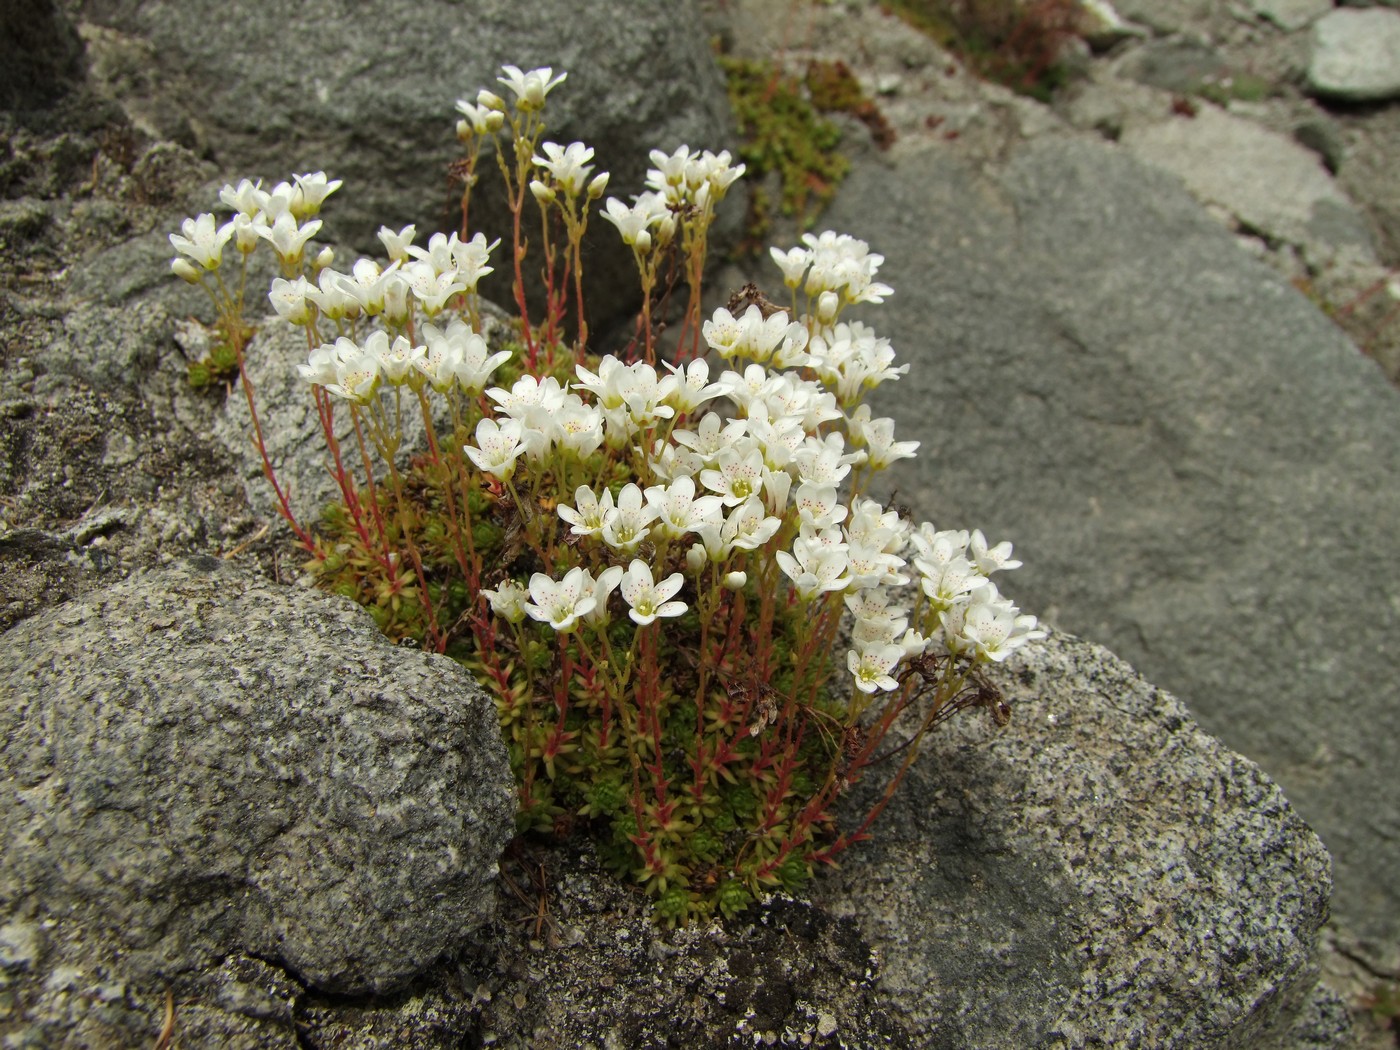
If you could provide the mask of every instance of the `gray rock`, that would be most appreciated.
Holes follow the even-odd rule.
[[[80,1009],[104,979],[152,992],[172,981],[197,988],[225,958],[254,955],[286,972],[281,980],[331,992],[363,993],[399,987],[472,942],[494,911],[492,888],[499,851],[512,832],[514,796],[492,705],[464,672],[445,658],[393,648],[365,613],[343,600],[288,589],[214,558],[194,558],[171,569],[144,573],[29,620],[6,633],[0,652],[0,840],[6,860],[0,885],[0,950],[10,961],[3,976],[11,1006],[0,1027],[11,1033],[24,1026],[49,1046],[59,1034],[73,1045],[128,1045],[111,1028],[131,1022],[132,1003],[118,992],[109,1012]]]
[[[1320,17],[1333,10],[1332,0],[1251,0],[1251,7],[1257,15],[1290,32],[1304,28]]]
[[[45,107],[73,88],[83,75],[83,49],[78,34],[55,0],[10,0],[0,10],[0,110],[27,110]]]
[[[1335,915],[1351,946],[1393,971],[1400,938],[1400,782],[1390,775],[1389,742],[1400,735],[1394,666],[1395,637],[1400,636],[1400,544],[1392,525],[1400,516],[1400,410],[1396,392],[1321,313],[1252,259],[1169,178],[1096,141],[1041,142],[1020,148],[1004,169],[978,177],[939,149],[894,151],[892,167],[856,170],[825,220],[834,229],[856,231],[882,253],[895,296],[870,319],[914,368],[909,377],[877,392],[876,407],[900,421],[901,437],[922,440],[919,460],[892,474],[902,499],[943,527],[973,527],[1016,541],[1026,564],[1011,585],[1023,603],[1065,628],[1104,640],[1189,704],[1208,730],[1258,761],[1276,778],[1337,857]]]
[[[1313,49],[1307,72],[1308,87],[1320,97],[1351,102],[1380,101],[1400,96],[1400,13],[1380,8],[1362,10],[1338,9],[1314,23]]]
[[[758,1043],[774,1032],[787,1045],[965,1047],[1089,1046],[1294,1047],[1298,1026],[1330,1027],[1331,1038],[1315,1045],[1338,1048],[1347,1022],[1311,1000],[1316,935],[1326,913],[1328,859],[1318,841],[1259,768],[1203,734],[1178,703],[1098,646],[1058,634],[994,678],[1014,708],[1011,726],[999,731],[984,717],[962,716],[937,733],[865,844],[852,848],[811,883],[811,904],[779,898],[740,921],[672,933],[658,932],[595,866],[555,852],[539,860],[559,876],[551,885],[549,950],[530,952],[531,930],[503,932],[494,960],[526,958],[514,968],[486,960],[476,970],[491,998],[482,1005],[482,1033],[507,1046],[702,1046]],[[858,821],[882,785],[872,780],[846,801],[841,820]]]
[[[1365,220],[1325,170],[1317,155],[1297,142],[1209,105],[1200,105],[1194,118],[1180,118],[1125,130],[1119,141],[1141,160],[1177,175],[1202,202],[1224,208],[1241,227],[1274,242],[1281,242],[1304,248],[1309,257],[1322,262],[1344,248],[1364,258],[1374,257]]]
[[[1175,37],[1151,42],[1126,54],[1115,66],[1120,75],[1136,80],[1145,85],[1180,94],[1193,93],[1204,83],[1218,81],[1230,73],[1227,64],[1217,50],[1208,44],[1191,38]]]
[[[549,96],[546,137],[564,143],[578,138],[597,148],[598,169],[612,171],[611,194],[624,197],[641,189],[649,149],[732,147],[734,135],[725,90],[690,0],[676,8],[615,2],[580,5],[550,0],[482,0],[466,5],[427,6],[396,0],[368,4],[326,0],[281,9],[273,19],[257,5],[226,5],[209,0],[147,0],[119,5],[86,4],[86,18],[106,31],[150,45],[145,77],[108,83],[135,119],[177,142],[186,124],[230,178],[261,176],[276,182],[296,172],[324,170],[346,183],[326,208],[327,234],[367,252],[382,250],[373,237],[379,226],[417,222],[420,232],[455,227],[460,188],[448,188],[448,166],[461,155],[454,133],[456,100],[485,87],[508,93],[497,81],[502,63],[567,71],[570,78]],[[599,325],[620,315],[638,298],[634,263],[608,223],[594,223],[593,310]],[[472,211],[489,237],[509,237],[493,161],[483,159],[482,198]],[[502,277],[486,294],[508,298],[511,283]],[[91,46],[101,49],[105,36],[90,32]]]
[[[1293,133],[1296,141],[1319,156],[1330,173],[1335,175],[1339,172],[1346,157],[1347,150],[1342,128],[1338,123],[1327,117],[1319,115],[1306,120],[1295,127]]]
[[[996,733],[980,718],[961,718],[913,772],[871,844],[817,886],[816,898],[839,916],[851,916],[882,958],[881,985],[902,1021],[916,1032],[938,1033],[925,1046],[1014,1047],[1041,1045],[1258,1046],[1285,1035],[1312,992],[1317,929],[1325,918],[1329,861],[1319,842],[1260,769],[1200,731],[1177,700],[1141,680],[1132,669],[1098,646],[1059,635],[997,677],[1015,712],[1011,727]],[[1193,1002],[1178,995],[1185,986],[1201,992]],[[876,796],[868,789],[851,802],[867,804]]]

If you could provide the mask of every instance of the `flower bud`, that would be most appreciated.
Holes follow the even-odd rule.
[[[695,543],[686,553],[685,560],[687,568],[692,572],[697,574],[703,569],[707,562],[707,556],[703,544]]]
[[[313,262],[313,271],[318,273],[322,270],[331,266],[334,262],[335,255],[333,250],[330,246],[326,246],[317,254]]]
[[[820,325],[829,325],[835,320],[839,307],[839,298],[836,292],[828,290],[821,293],[817,303],[817,320]]]
[[[174,274],[190,284],[199,284],[201,277],[200,271],[184,258],[172,259],[171,268]]]
[[[460,119],[456,125],[456,135],[459,141],[465,145],[469,143],[474,134],[471,124],[466,119]]]
[[[548,204],[553,202],[556,197],[555,191],[539,180],[532,180],[529,186],[531,192],[535,199],[542,204]]]
[[[645,255],[650,252],[652,245],[652,239],[650,233],[645,230],[641,230],[637,235],[634,244],[635,248],[640,255]]]
[[[725,575],[722,580],[722,585],[727,589],[731,591],[739,591],[744,587],[747,581],[747,574],[742,571],[734,571]]]
[[[504,112],[505,108],[505,102],[498,96],[486,89],[481,89],[478,94],[477,99],[478,105],[497,112]]]
[[[606,189],[609,179],[609,173],[603,172],[592,179],[587,188],[587,195],[589,200],[596,200],[601,198]]]

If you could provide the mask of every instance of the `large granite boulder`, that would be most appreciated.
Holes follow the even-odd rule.
[[[824,222],[858,234],[881,253],[896,293],[872,320],[913,371],[878,394],[882,411],[899,419],[901,438],[921,440],[920,459],[892,472],[901,499],[945,528],[978,526],[1016,543],[1026,562],[1012,586],[1021,601],[1062,627],[1105,642],[1186,702],[1205,727],[1264,766],[1323,837],[1337,861],[1336,918],[1350,945],[1382,969],[1400,969],[1400,780],[1391,775],[1390,742],[1400,736],[1394,660],[1400,586],[1400,394],[1315,307],[1235,243],[1174,180],[1095,140],[1042,138],[1012,149],[1004,163],[974,170],[941,148],[895,149],[888,164],[858,166]]]
[[[398,989],[477,938],[493,913],[496,860],[514,828],[514,792],[492,705],[468,675],[447,659],[393,647],[366,614],[346,601],[277,585],[215,558],[194,558],[173,568],[144,573],[25,621],[4,635],[0,664],[0,946],[5,1004],[0,1029],[27,1045],[130,1045],[128,1026],[142,1027],[165,986],[208,995],[210,978],[229,960],[258,960],[283,983],[344,995]],[[266,988],[242,1011],[255,1019],[289,1009]]]

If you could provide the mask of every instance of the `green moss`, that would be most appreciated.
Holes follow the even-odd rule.
[[[783,74],[774,64],[721,56],[719,63],[727,78],[729,98],[743,138],[740,154],[754,183],[776,172],[781,186],[778,207],[781,214],[796,219],[805,228],[811,226],[821,208],[830,201],[849,168],[849,160],[837,151],[842,139],[839,127],[819,114],[802,82]],[[768,229],[770,214],[768,202],[756,194],[751,200],[749,236],[761,237]]]

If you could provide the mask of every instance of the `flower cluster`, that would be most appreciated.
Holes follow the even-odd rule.
[[[644,295],[637,336],[624,353],[598,355],[588,346],[578,247],[590,210],[608,185],[587,145],[541,142],[542,108],[564,74],[506,66],[501,81],[515,105],[486,90],[457,106],[464,161],[463,229],[415,245],[415,228],[379,230],[387,260],[360,259],[342,273],[327,250],[306,261],[320,203],[339,185],[318,172],[267,191],[245,180],[220,195],[236,215],[222,226],[204,214],[174,238],[177,274],[202,282],[231,240],[245,253],[267,240],[284,264],[268,298],[279,317],[306,330],[309,357],[298,371],[311,388],[342,497],[313,537],[283,505],[323,585],[363,602],[391,637],[416,639],[469,665],[494,692],[520,784],[521,827],[558,831],[586,819],[597,829],[605,857],[648,887],[667,921],[740,908],[764,887],[795,886],[865,832],[882,802],[855,831],[837,831],[834,802],[882,756],[902,753],[892,792],[931,726],[959,707],[994,706],[996,691],[981,670],[1043,634],[991,583],[991,574],[1016,567],[1009,543],[988,544],[983,534],[913,524],[866,494],[880,471],[918,450],[863,402],[872,390],[907,373],[888,341],[846,311],[883,301],[893,290],[875,279],[883,260],[862,241],[827,231],[773,256],[792,295],[788,310],[757,296],[702,317],[699,296],[708,228],[718,201],[744,170],[725,153],[653,151],[645,189],[630,205],[610,197],[601,210],[635,255]],[[497,246],[465,228],[480,139],[507,136],[497,154],[514,212],[519,343],[501,345],[483,332],[477,289]],[[691,283],[675,363],[658,362],[651,309],[663,273]],[[521,213],[532,200],[541,220],[546,312],[536,325],[523,310]],[[405,406],[422,417],[427,449],[405,447]],[[356,448],[340,449],[335,414],[349,412]],[[562,331],[571,296],[576,328],[571,348]]]

